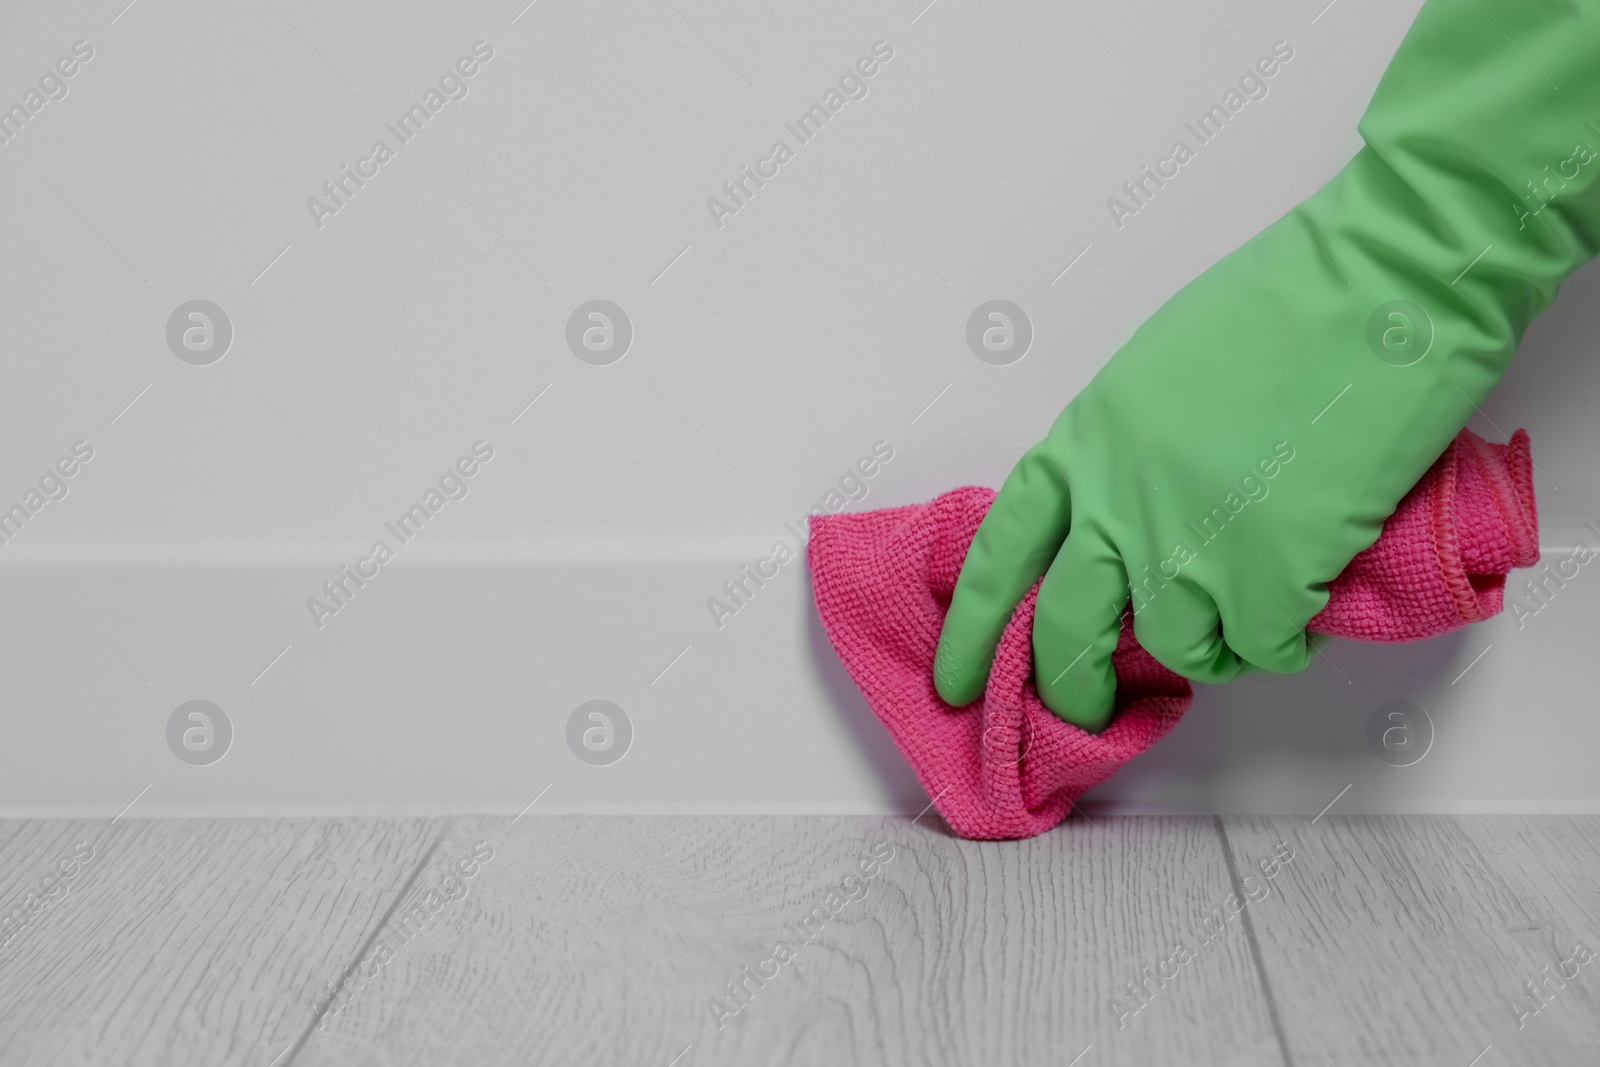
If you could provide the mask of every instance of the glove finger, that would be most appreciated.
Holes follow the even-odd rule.
[[[1166,668],[1191,680],[1208,684],[1220,684],[1233,680],[1249,667],[1224,638],[1217,606],[1205,591],[1181,576],[1156,585],[1146,579],[1135,598],[1134,630],[1141,646]]]
[[[1223,618],[1223,631],[1228,645],[1249,663],[1264,670],[1281,674],[1298,673],[1306,668],[1315,654],[1315,650],[1304,627],[1293,622],[1295,611],[1304,612],[1309,603],[1293,603],[1297,598],[1279,595],[1275,599],[1260,584],[1247,579],[1248,585],[1236,594],[1237,598]],[[1319,604],[1304,615],[1308,619],[1321,609]],[[1326,593],[1320,599],[1325,603]]]
[[[1036,686],[1045,705],[1060,718],[1094,734],[1104,729],[1113,715],[1116,680],[1110,657],[1118,644],[1121,616],[1129,598],[1125,569],[1114,548],[1096,531],[1086,529],[1072,532],[1043,580],[1037,601],[1032,636],[1036,668]]]
[[[935,686],[942,700],[958,706],[974,702],[985,690],[998,640],[1016,607],[1047,568],[1067,534],[1072,510],[1065,474],[1040,444],[1026,453],[1011,472],[976,533],[963,564],[940,635],[934,667]]]

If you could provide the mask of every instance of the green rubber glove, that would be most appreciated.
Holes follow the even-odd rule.
[[[1042,575],[1032,635],[1038,693],[1056,715],[1094,732],[1110,722],[1115,681],[1110,659],[1130,596],[1138,641],[1165,666],[1196,681],[1218,683],[1251,669],[1298,672],[1313,654],[1304,626],[1327,602],[1326,584],[1381,533],[1382,524],[1501,376],[1530,321],[1553,302],[1559,283],[1600,249],[1600,0],[1428,0],[1397,52],[1359,127],[1366,146],[1323,188],[1175,294],[1101,370],[1012,471],[975,537],[940,637],[934,679],[942,699],[961,706],[981,696],[1000,634],[1019,601]]]

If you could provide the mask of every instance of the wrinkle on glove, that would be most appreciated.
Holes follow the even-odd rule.
[[[963,709],[943,703],[934,688],[933,667],[939,634],[963,560],[995,493],[971,486],[944,494],[929,504],[812,518],[808,557],[819,614],[836,653],[949,825],[963,838],[1017,839],[1042,833],[1062,821],[1080,796],[1165,735],[1191,705],[1190,682],[1160,665],[1134,639],[1131,612],[1125,611],[1113,664],[1117,678],[1114,719],[1102,733],[1091,734],[1058,718],[1041,703],[1034,688],[1031,636],[1036,586],[1018,606],[1002,636],[984,697]],[[1508,571],[1538,561],[1537,526],[1528,435],[1519,429],[1506,445],[1493,445],[1464,429],[1401,502],[1375,543],[1359,554],[1329,586],[1330,601],[1308,626],[1314,632],[1372,642],[1409,641],[1443,634],[1499,613]]]

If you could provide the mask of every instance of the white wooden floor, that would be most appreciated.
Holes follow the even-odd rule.
[[[1575,1065],[1600,1063],[1600,950],[1600,817],[1263,818],[1079,818],[1031,842],[977,843],[953,839],[936,819],[529,817],[523,819],[0,822],[0,904],[13,918],[0,937],[0,1063],[137,1065],[678,1064],[1066,1065],[1255,1064]],[[65,858],[72,876],[55,889],[43,884]]]

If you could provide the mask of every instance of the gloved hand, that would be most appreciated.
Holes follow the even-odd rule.
[[[1109,722],[1115,685],[1110,659],[1131,594],[1136,637],[1161,664],[1198,682],[1224,682],[1251,668],[1298,672],[1313,655],[1304,626],[1327,602],[1326,584],[1378,536],[1397,503],[1450,441],[1505,369],[1529,321],[1552,303],[1560,281],[1600,249],[1600,125],[1600,1],[1428,0],[1396,55],[1359,127],[1366,145],[1323,189],[1180,290],[1110,360],[1012,471],[974,539],[943,627],[935,664],[935,686],[946,703],[964,705],[982,695],[998,638],[1016,605],[1042,575],[1033,632],[1037,688],[1045,704],[1067,721],[1096,732]]]

